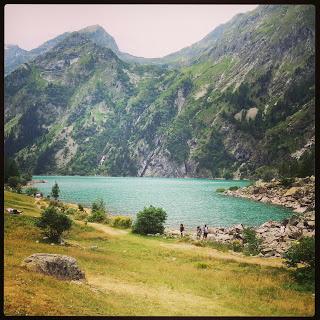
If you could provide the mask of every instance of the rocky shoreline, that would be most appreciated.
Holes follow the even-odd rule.
[[[285,186],[278,180],[273,179],[271,182],[263,182],[259,180],[253,185],[235,190],[230,190],[224,191],[226,195],[245,198],[266,203],[269,203],[284,206],[291,209],[295,212],[300,213],[315,210],[315,176],[310,177],[302,178],[297,178],[286,186]]]
[[[271,182],[263,182],[259,180],[253,185],[235,190],[228,190],[223,193],[226,195],[240,197],[262,202],[280,205],[293,209],[294,213],[290,218],[285,219],[281,222],[275,221],[268,221],[255,228],[256,236],[261,242],[259,256],[266,257],[282,257],[295,240],[296,242],[303,237],[310,237],[315,235],[315,176],[294,179],[291,181],[287,180],[285,182],[273,179]],[[246,245],[243,234],[245,226],[241,224],[229,227],[213,227],[209,228],[208,241],[215,241],[223,243]],[[181,234],[176,230],[166,230],[168,236],[178,237]],[[192,238],[196,240],[196,232],[187,234]]]

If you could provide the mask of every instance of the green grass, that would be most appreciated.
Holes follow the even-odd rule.
[[[13,193],[14,192],[4,191],[5,199],[4,207],[7,208],[13,208],[15,209],[22,210],[24,215],[39,216],[40,214],[40,209],[36,206],[35,205],[35,199],[32,197],[26,195]]]
[[[51,245],[43,242],[40,230],[34,226],[39,211],[31,206],[33,199],[26,196],[5,192],[5,205],[19,204],[24,210],[24,216],[12,216],[5,212],[4,279],[4,311],[6,315],[142,315],[146,316],[159,315],[173,316],[178,315],[238,316],[242,315],[259,316],[311,316],[314,311],[314,299],[311,292],[301,292],[285,285],[293,283],[287,270],[274,259],[269,260],[257,258],[236,256],[209,248],[198,247],[172,239],[141,236],[103,225],[105,232],[93,228],[94,224],[85,226],[74,223],[71,230],[63,238],[73,246]],[[58,253],[69,255],[76,258],[80,267],[86,273],[87,283],[82,285],[27,271],[19,266],[24,258],[36,252]]]

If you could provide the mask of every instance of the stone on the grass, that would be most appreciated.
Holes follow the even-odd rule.
[[[85,273],[78,267],[76,259],[72,257],[64,255],[55,254],[39,253],[35,253],[23,260],[22,266],[31,271],[39,272],[44,274],[53,276],[59,279],[66,280],[80,280],[85,279]]]

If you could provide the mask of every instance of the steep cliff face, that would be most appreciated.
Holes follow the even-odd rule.
[[[245,177],[262,174],[271,170],[276,175],[301,175],[308,174],[307,166],[312,171],[314,140],[314,8],[310,6],[280,6],[261,6],[249,13],[236,16],[229,22],[219,27],[195,45],[163,58],[161,64],[138,64],[122,60],[123,56],[112,37],[104,34],[102,27],[95,26],[69,34],[48,51],[8,75],[5,80],[5,147],[6,155],[15,157],[22,167],[35,173],[88,174],[182,177],[213,177],[224,176]]]

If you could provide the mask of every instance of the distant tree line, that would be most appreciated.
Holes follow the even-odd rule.
[[[21,190],[22,186],[26,185],[28,181],[32,181],[32,174],[30,173],[20,173],[19,167],[14,159],[7,157],[4,162],[4,183],[15,191],[19,193],[21,192]]]

